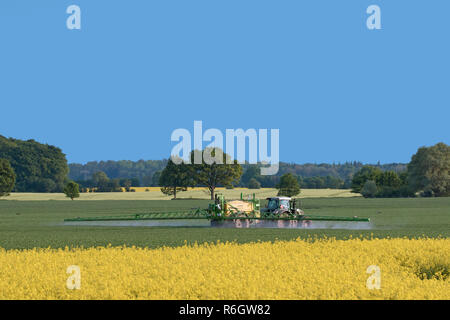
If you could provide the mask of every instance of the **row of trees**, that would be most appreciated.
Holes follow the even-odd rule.
[[[268,187],[273,188],[278,184],[282,175],[290,173],[298,177],[302,177],[299,182],[303,188],[350,188],[351,184],[351,180],[355,173],[361,169],[364,165],[360,162],[353,161],[340,164],[314,164],[310,163],[304,164],[300,164],[280,162],[279,167],[279,172],[273,176],[263,176],[259,175],[261,164],[241,164],[243,174],[240,181],[235,185],[241,187],[249,187],[250,179],[256,179],[262,187]],[[111,179],[122,179],[133,178],[139,180],[140,183],[132,186],[159,186],[159,176],[167,164],[168,160],[142,160],[136,161],[122,160],[120,161],[95,161],[84,164],[79,164],[75,163],[69,164],[69,179],[76,181],[86,181],[90,179],[93,174],[100,171],[105,173]],[[400,164],[396,163],[388,164],[378,164],[371,165],[383,171],[387,171],[391,170],[398,173],[406,170],[406,164]],[[332,181],[328,177],[340,180],[338,181]]]
[[[399,174],[393,171],[382,171],[378,168],[370,166],[364,166],[360,171],[356,173],[352,180],[352,191],[360,193],[366,197],[407,197],[414,196],[419,193],[422,196],[450,196],[450,147],[444,143],[439,143],[431,147],[425,147],[419,148],[416,154],[412,156],[411,161],[407,166],[407,170]]]
[[[281,179],[280,177],[288,173],[296,177],[301,188],[312,189],[323,189],[327,188],[334,189],[343,189],[351,187],[351,179],[344,180],[338,177],[329,175],[325,176],[319,176],[305,177],[297,175],[295,172],[286,172],[280,176],[261,176],[260,171],[260,165],[247,165],[243,167],[247,170],[245,170],[238,186],[247,187],[251,189],[257,189],[263,187],[275,187],[279,184]]]
[[[87,180],[77,181],[76,182],[80,187],[82,192],[86,192],[88,190],[98,192],[121,192],[123,187],[126,191],[130,191],[132,187],[139,187],[140,185],[139,179],[135,178],[129,178],[117,179],[119,178],[110,179],[107,174],[101,171],[98,171],[93,174],[91,178]]]
[[[167,164],[167,160],[146,160],[132,161],[126,160],[114,161],[108,160],[110,161],[93,161],[83,164],[73,163],[69,164],[69,179],[76,181],[87,181],[91,179],[92,175],[98,172],[103,172],[111,179],[136,179],[133,182],[133,187],[146,186],[158,186],[159,178],[157,173],[162,171]]]
[[[306,177],[295,173],[300,171],[321,172],[343,171],[350,172],[359,166],[359,163],[347,163],[343,165],[312,165],[280,164],[280,173],[275,176],[260,176],[260,165],[239,164],[235,161],[229,164],[229,156],[220,150],[210,149],[191,152],[192,163],[197,153],[202,152],[207,158],[222,159],[223,165],[204,160],[199,164],[188,165],[184,164],[177,165],[171,160],[165,161],[165,167],[160,171],[158,162],[141,162],[138,167],[135,162],[101,162],[90,166],[95,168],[99,164],[112,170],[120,163],[119,167],[128,166],[134,170],[141,168],[141,174],[146,173],[143,168],[147,165],[155,169],[151,177],[146,176],[151,183],[144,184],[161,186],[163,192],[175,196],[177,192],[184,191],[189,186],[207,186],[213,199],[216,187],[221,186],[229,187],[244,186],[256,189],[263,187],[280,187],[288,176],[290,181],[294,178],[300,188],[346,188],[351,186],[354,192],[359,192],[368,197],[386,197],[413,196],[419,193],[424,196],[450,196],[450,147],[444,143],[439,143],[434,146],[419,148],[407,166],[398,164],[363,166],[347,179],[331,175]],[[0,136],[0,187],[0,196],[13,192],[62,192],[69,181],[67,177],[68,168],[65,156],[59,148],[39,143],[33,140],[24,141]],[[97,171],[78,182],[82,191],[88,188],[101,192],[121,191],[123,187],[128,190],[141,185],[142,181],[139,177],[127,178],[110,178],[104,171]]]

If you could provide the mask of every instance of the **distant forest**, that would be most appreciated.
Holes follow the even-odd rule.
[[[255,178],[259,181],[262,187],[274,187],[279,181],[280,176],[286,173],[291,173],[299,177],[301,187],[306,188],[350,188],[353,175],[365,165],[363,163],[354,161],[341,164],[303,164],[287,163],[281,162],[278,174],[274,176],[263,176],[259,175],[259,169],[260,165],[252,165],[246,164],[242,165],[244,170],[240,183],[237,186],[247,187],[250,179]],[[80,164],[75,163],[69,164],[69,179],[76,181],[86,181],[92,178],[93,174],[100,171],[105,173],[111,179],[132,179],[136,181],[133,186],[158,186],[159,175],[166,165],[168,160],[143,160],[135,161],[124,160],[120,161],[97,161]],[[391,170],[398,173],[406,170],[406,164],[398,163],[390,164],[373,164],[373,166],[385,171]]]

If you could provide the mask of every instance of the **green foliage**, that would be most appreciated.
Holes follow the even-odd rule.
[[[289,173],[283,175],[280,179],[280,183],[278,184],[277,189],[279,189],[278,196],[284,196],[291,197],[299,194],[301,190],[297,179],[293,174]]]
[[[426,196],[450,196],[450,147],[444,143],[439,143],[431,147],[423,147],[419,148],[416,154],[412,156],[411,162],[408,165],[408,180],[411,187],[414,191],[422,191],[422,194]]]
[[[152,181],[151,186],[160,186],[159,182],[162,171],[156,171],[153,175],[152,177]]]
[[[14,191],[19,192],[61,192],[64,187],[64,183],[67,179],[68,169],[66,157],[59,148],[45,144],[41,144],[33,140],[24,141],[0,136],[0,152],[1,156],[9,161],[16,174],[16,182]]]
[[[169,159],[167,165],[161,173],[158,184],[161,186],[161,192],[167,195],[173,195],[175,200],[178,192],[186,191],[189,184],[192,184],[192,175],[191,168],[187,165],[182,162],[178,164],[174,163],[173,159]],[[177,163],[180,159],[176,159]]]
[[[414,193],[408,185],[407,180],[407,172],[403,172],[399,174],[391,170],[385,171],[384,172],[374,167],[366,166],[356,173],[352,181],[352,192],[357,192],[357,190],[366,197],[380,197],[384,198],[397,197],[413,197]],[[364,187],[368,181],[372,181],[367,184],[367,188],[363,191]],[[375,188],[372,183],[372,182],[375,183]]]
[[[401,186],[402,185],[402,181],[399,176],[398,174],[393,171],[386,171],[379,175],[379,176],[377,181],[380,186],[397,188]]]
[[[92,175],[92,180],[91,178],[94,187],[100,187],[107,184],[106,183],[109,181],[109,178],[104,172],[101,171],[97,172]]]
[[[323,177],[315,176],[317,177],[309,177],[305,178],[299,177],[299,183],[302,188],[309,189],[322,189],[326,188],[335,189],[340,189],[344,188],[344,186],[345,182],[340,178],[331,176],[327,176]]]
[[[352,192],[359,193],[360,193],[365,183],[369,180],[371,180],[375,182],[379,182],[380,178],[383,173],[381,170],[375,167],[371,166],[364,166],[355,174],[352,180]]]
[[[63,191],[66,196],[72,200],[74,200],[74,198],[79,198],[80,196],[79,189],[79,185],[75,182],[72,181],[68,182]]]
[[[261,188],[261,184],[254,178],[250,179],[250,180],[248,184],[248,188],[251,189],[259,189]]]
[[[132,181],[129,179],[120,179],[119,182],[120,186],[124,188],[125,188],[126,193],[127,192],[129,192],[132,185]]]
[[[260,178],[260,167],[259,169],[258,165],[248,165],[246,170],[245,171],[242,175],[240,180],[240,184],[243,186],[246,186],[250,188],[250,182],[252,179],[257,180]]]
[[[109,179],[109,177],[103,172],[99,171],[99,172],[94,173],[91,179],[92,180],[89,180],[87,185],[91,188],[95,188],[95,192],[121,192],[122,190],[119,179]]]
[[[335,188],[337,181],[321,180],[327,176],[340,179],[338,183],[344,188],[350,188],[353,175],[363,167],[363,164],[355,161],[338,164],[311,164],[313,163],[302,164],[288,163],[280,162],[278,175],[268,176],[260,176],[260,170],[261,164],[242,164],[243,173],[238,186],[247,187],[251,178],[255,178],[260,182],[262,187],[268,187],[273,188],[278,183],[281,176],[286,173],[291,173],[299,177],[306,179],[314,177],[319,179],[312,181],[309,187],[309,180],[302,184],[302,188],[316,188],[311,186],[317,184],[327,188]],[[88,180],[94,172],[103,171],[111,178],[130,178],[134,177],[140,180],[140,185],[145,186],[158,186],[160,173],[167,164],[167,160],[140,160],[138,161],[111,161],[89,162],[85,164],[69,164],[70,169],[69,176],[70,179],[79,182]],[[383,171],[387,171],[391,170],[398,173],[406,170],[406,164],[396,163],[390,164],[374,164],[373,166]],[[347,183],[342,185],[342,181]]]
[[[122,160],[120,161],[101,161],[99,162],[95,161],[84,164],[79,164],[75,163],[69,164],[70,171],[69,176],[70,179],[76,181],[87,181],[96,172],[100,171],[104,172],[112,179],[117,179],[135,178],[139,180],[139,184],[133,183],[133,187],[138,187],[139,185],[146,186],[151,186],[149,185],[157,186],[160,177],[155,178],[156,185],[151,183],[153,175],[158,171],[162,171],[167,164],[167,160],[142,160],[136,161]]]
[[[6,159],[0,159],[0,197],[9,195],[9,194],[13,189],[15,184],[16,178],[15,172],[14,171],[10,164],[10,162]]]
[[[238,183],[242,174],[242,166],[235,160],[231,160],[230,156],[218,148],[205,148],[203,151],[195,150],[191,152],[191,166],[195,184],[208,187],[212,201],[214,198],[215,188],[219,186],[228,186]],[[196,165],[194,159],[201,159],[201,163]]]
[[[378,191],[378,189],[375,181],[371,180],[369,180],[365,182],[361,190],[361,194],[366,198],[371,198],[375,197]]]
[[[134,187],[140,187],[141,185],[140,180],[137,178],[134,177],[130,179],[131,183],[131,186]]]
[[[89,192],[121,192],[123,187],[128,191],[130,191],[130,187],[133,182],[129,179],[110,179],[103,171],[98,171],[92,175],[91,179],[83,181],[75,181],[80,185],[82,190],[85,190],[89,188]]]

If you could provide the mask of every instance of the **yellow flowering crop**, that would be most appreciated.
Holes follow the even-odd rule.
[[[0,299],[450,299],[450,239],[358,239],[342,240],[328,239],[312,241],[299,239],[294,241],[261,242],[245,244],[223,243],[153,249],[130,247],[111,247],[64,249],[0,250]],[[70,290],[65,284],[71,275],[66,273],[70,265],[79,266],[81,288]],[[366,283],[371,274],[365,272],[370,265],[378,266],[381,289],[368,289]]]

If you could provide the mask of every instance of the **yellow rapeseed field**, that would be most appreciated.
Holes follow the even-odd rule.
[[[450,299],[450,239],[351,239],[347,240],[317,239],[252,243],[246,244],[222,243],[153,249],[130,247],[109,247],[65,249],[0,250],[0,299]],[[367,279],[374,276],[366,272],[370,265],[375,265],[379,270],[380,289],[367,289]],[[79,266],[80,275],[66,273],[71,265]],[[69,288],[80,285],[79,289],[68,289],[67,281],[70,276]]]

